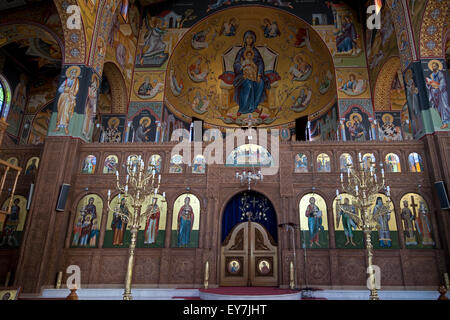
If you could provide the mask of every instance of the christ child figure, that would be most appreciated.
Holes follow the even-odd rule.
[[[254,56],[254,54],[253,50],[247,50],[244,54],[242,60],[242,66],[245,79],[246,78],[253,81],[258,81],[257,77],[258,71],[257,67],[253,60]]]

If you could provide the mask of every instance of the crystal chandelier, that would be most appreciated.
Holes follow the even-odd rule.
[[[246,182],[248,186],[248,190],[251,190],[251,183],[254,182],[256,183],[258,180],[263,181],[263,175],[260,170],[256,173],[249,171],[248,172],[244,170],[241,175],[239,172],[236,172],[236,174],[235,178],[239,180],[240,180],[241,185],[244,185]]]

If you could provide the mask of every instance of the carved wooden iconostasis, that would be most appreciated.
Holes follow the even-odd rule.
[[[30,10],[20,8],[0,17],[0,62],[0,110],[9,126],[0,156],[24,168],[16,194],[15,215],[0,223],[0,282],[11,271],[15,282],[22,284],[24,292],[39,292],[42,286],[52,286],[55,274],[73,263],[82,269],[82,283],[93,286],[120,286],[123,282],[131,228],[108,209],[107,192],[114,187],[116,170],[124,174],[123,164],[140,156],[162,174],[161,189],[167,193],[148,199],[142,209],[151,213],[138,230],[134,284],[142,286],[200,287],[206,261],[210,266],[210,286],[288,286],[294,240],[297,283],[301,285],[365,287],[366,267],[363,236],[350,217],[336,207],[335,191],[346,163],[355,163],[360,151],[364,157],[383,164],[391,188],[392,212],[372,235],[376,261],[383,269],[383,287],[433,287],[440,281],[448,257],[448,218],[434,195],[432,182],[438,178],[447,182],[448,134],[446,114],[436,84],[448,82],[448,68],[434,33],[420,38],[428,30],[441,31],[441,2],[432,0],[429,7],[415,1],[387,1],[381,12],[382,30],[365,30],[364,15],[345,4],[286,1],[168,1],[142,8],[143,1],[130,3],[128,9],[94,1],[67,1],[80,4],[84,28],[71,34],[60,20],[67,17],[59,3],[51,4],[47,16],[42,9],[30,14],[31,23],[11,24]],[[170,142],[175,129],[189,129],[193,118],[203,120],[203,129],[217,128],[223,135],[228,128],[254,127],[280,130],[280,151],[277,158],[272,149],[252,141],[223,152],[223,164],[209,164],[204,153],[210,139],[202,143],[202,152],[193,152],[190,166],[180,156],[171,154],[176,142]],[[278,161],[280,170],[248,189],[235,178],[237,171],[270,168]],[[296,142],[295,121],[303,116],[309,121],[309,142]],[[61,183],[72,184],[64,213],[54,211]],[[132,213],[132,207],[113,192],[111,206],[126,214]],[[20,68],[6,52],[12,52],[23,58],[24,66],[37,71],[35,78]],[[299,225],[294,237],[277,225],[289,222]],[[351,208],[354,199],[343,194],[344,204]],[[386,203],[387,195],[380,192],[376,201]],[[32,183],[35,191],[31,203],[27,203]],[[8,197],[0,197],[0,205],[7,203]],[[407,20],[414,23],[409,34]],[[74,112],[64,112],[69,103]],[[422,15],[428,17],[421,27]]]

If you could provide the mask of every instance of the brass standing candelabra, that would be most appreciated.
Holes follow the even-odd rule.
[[[378,294],[372,261],[373,255],[373,248],[371,240],[371,232],[379,229],[379,219],[390,213],[390,187],[386,186],[383,166],[380,162],[381,172],[381,180],[378,180],[374,161],[370,160],[366,162],[361,157],[361,153],[359,153],[358,161],[353,168],[351,163],[346,163],[347,171],[347,184],[344,183],[344,175],[342,172],[340,178],[343,191],[344,192],[354,197],[355,201],[352,205],[354,208],[354,212],[350,206],[341,205],[342,198],[339,194],[339,190],[336,190],[337,198],[337,209],[350,216],[364,233],[365,237],[365,246],[367,251],[368,269],[370,273],[369,283],[370,296],[370,300],[379,300]],[[376,200],[377,194],[381,191],[385,191],[388,198],[387,202],[373,214],[370,213],[370,208]]]
[[[119,173],[116,169],[117,184],[116,188],[119,192],[118,196],[119,204],[124,198],[129,203],[134,210],[127,215],[120,211],[119,205],[111,209],[111,190],[108,190],[108,209],[113,212],[116,217],[120,217],[124,224],[131,222],[130,230],[131,234],[131,240],[128,259],[127,270],[125,281],[125,290],[123,296],[123,300],[132,300],[131,289],[134,261],[134,254],[136,246],[137,234],[142,223],[152,214],[153,210],[146,210],[143,214],[142,207],[149,197],[156,197],[159,190],[161,179],[161,175],[156,175],[156,171],[154,166],[150,165],[148,170],[145,170],[144,162],[139,155],[135,160],[128,159],[126,166],[127,175],[124,182],[120,183]],[[165,192],[162,196],[165,197]]]

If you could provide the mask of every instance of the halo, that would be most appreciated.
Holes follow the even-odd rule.
[[[77,70],[76,77],[80,77],[79,76],[81,72],[80,67],[76,66],[73,66],[69,67],[66,71],[66,77],[69,78],[70,78],[70,74],[72,70],[76,70],[76,72]]]
[[[243,40],[245,43],[245,39],[248,37],[246,36],[252,36],[254,41],[253,45],[257,45],[255,44],[256,42],[256,32],[250,29],[246,31],[243,36]]]
[[[408,80],[412,79],[413,78],[413,74],[411,69],[408,69],[405,74],[405,79]]]
[[[92,75],[91,81],[91,85],[95,80],[96,84],[96,88],[100,87],[99,86],[99,81],[98,77],[94,72]]]
[[[353,125],[353,123],[351,120],[346,122],[346,126],[349,127]]]
[[[295,55],[294,58],[294,62],[298,62],[298,58],[302,58],[303,62],[304,61],[306,60],[303,54],[299,53]]]
[[[146,119],[148,122],[148,126],[150,126],[152,122],[150,118],[148,117],[144,117],[139,120],[139,124],[142,125],[142,124]]]
[[[443,66],[442,62],[441,62],[438,60],[434,60],[436,59],[429,61],[428,66],[429,70],[433,71],[431,70],[433,70],[432,67],[433,63],[437,63],[439,67],[440,72],[442,69],[443,71]]]
[[[356,113],[352,113],[350,116],[351,123],[352,121],[353,123],[353,119],[355,115],[359,120],[361,122],[363,121],[362,116],[358,113],[354,112]]]
[[[394,117],[390,114],[387,113],[382,116],[382,121],[385,123],[389,122],[392,123],[394,122]]]
[[[119,125],[120,121],[117,117],[113,117],[108,120],[108,126],[117,129]]]

